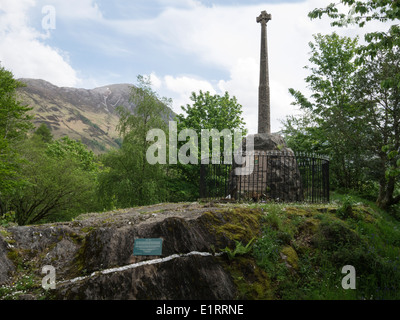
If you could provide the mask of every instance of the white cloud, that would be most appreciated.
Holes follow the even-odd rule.
[[[200,81],[194,77],[169,75],[165,76],[161,87],[169,91],[170,95],[174,100],[175,109],[190,102],[191,91],[197,91],[206,87],[208,91],[222,94],[227,90],[231,96],[236,96],[243,106],[244,116],[250,133],[257,132],[259,64],[260,40],[260,25],[256,23],[256,15],[266,8],[262,6],[219,6],[207,7],[197,4],[192,9],[182,9],[170,8],[166,10],[156,19],[151,19],[139,22],[125,22],[124,29],[134,33],[143,32],[152,36],[156,40],[180,52],[184,52],[191,55],[192,63],[201,63],[229,73],[229,79],[219,79],[213,82],[209,79]],[[287,90],[291,86],[301,90],[304,86],[304,75],[303,67],[307,62],[308,42],[312,39],[311,34],[318,32],[331,32],[329,23],[308,20],[307,13],[318,5],[315,0],[296,4],[283,4],[268,5],[268,11],[272,13],[273,20],[268,24],[268,36],[270,67],[271,105],[272,110],[271,115],[272,129],[277,132],[280,128],[280,119],[295,111],[290,104],[292,100]],[[127,28],[128,23],[133,23],[135,27]],[[319,0],[318,6],[322,6]]]
[[[29,78],[41,78],[60,86],[75,86],[80,82],[76,72],[68,62],[67,54],[61,51],[44,44],[42,40],[48,36],[47,33],[41,33],[35,29],[29,26],[29,19],[28,14],[29,10],[37,4],[34,0],[21,0],[17,1],[9,0],[2,0],[0,7],[0,59],[2,66],[11,71],[16,78],[22,77]]]
[[[71,23],[77,20],[87,21],[91,23],[100,21],[103,19],[103,15],[100,9],[95,0],[67,0],[69,1],[61,0],[38,0],[40,6],[50,4],[56,8],[57,17],[64,19],[68,19]]]
[[[150,78],[151,84],[154,90],[157,90],[161,88],[162,84],[162,79],[161,79],[157,76],[155,72],[153,72],[150,74]]]
[[[254,12],[244,7],[215,7],[209,8],[199,4],[191,9],[179,9],[171,8],[166,10],[158,17],[150,22],[146,25],[147,29],[161,41],[179,48],[179,51],[192,54],[194,59],[199,59],[199,62],[208,64],[217,68],[228,68],[235,64],[237,57],[246,57],[250,55],[254,46],[249,35],[254,26],[247,21],[255,21]]]
[[[166,90],[169,94],[169,95],[173,100],[173,111],[177,113],[182,113],[181,106],[185,106],[191,103],[190,98],[192,92],[199,92],[201,89],[204,93],[208,91],[212,94],[215,94],[216,92],[212,84],[208,81],[191,76],[174,76],[168,75],[163,77],[162,81],[162,85]]]
[[[206,91],[210,91],[210,93],[215,93],[213,86],[207,81],[188,76],[180,76],[176,77],[170,76],[165,76],[164,80],[167,88],[173,92],[180,93],[189,93],[200,90]]]
[[[191,0],[157,0],[157,3],[163,6],[168,7],[173,7],[188,8],[192,8],[196,6],[200,3],[199,1]]]
[[[253,57],[246,58],[239,58],[232,67],[229,80],[220,80],[218,83],[218,87],[221,94],[227,91],[229,92],[230,96],[235,96],[240,104],[243,106],[243,111],[246,118],[247,128],[257,126],[258,109],[257,105],[258,101],[258,96],[259,62]]]
[[[34,78],[44,79],[58,86],[74,86],[78,84],[79,80],[74,69],[65,61],[61,54],[51,47],[44,45],[39,41],[30,37],[26,38],[15,35],[11,34],[1,40],[0,49],[0,59],[3,65],[8,69],[12,71],[15,77]]]
[[[272,19],[268,24],[268,41],[271,99],[271,120],[272,132],[281,130],[281,122],[288,114],[295,114],[299,111],[292,104],[293,100],[288,91],[289,87],[308,93],[304,80],[307,74],[303,67],[308,64],[309,42],[313,40],[312,35],[317,33],[328,34],[335,31],[342,35],[353,36],[360,32],[378,29],[378,24],[370,24],[369,28],[332,28],[330,18],[310,20],[307,15],[312,9],[328,5],[331,0],[308,0],[300,3],[293,3],[244,6],[221,6],[205,7],[198,3],[190,9],[181,9],[171,8],[163,12],[159,17],[137,23],[137,28],[129,29],[147,33],[166,46],[172,47],[177,51],[191,55],[192,63],[203,63],[210,67],[226,71],[230,74],[229,79],[220,79],[216,81],[206,80],[207,86],[219,94],[228,91],[231,96],[236,96],[243,107],[245,120],[250,133],[255,133],[257,129],[260,38],[260,25],[256,23],[256,16],[265,9],[272,14]],[[165,77],[164,88],[169,89],[175,106],[190,103],[189,99],[191,91],[198,91],[205,83],[203,79],[200,84],[194,77],[175,77],[170,75]]]

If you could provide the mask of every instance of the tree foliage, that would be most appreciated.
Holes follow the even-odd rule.
[[[20,173],[24,178],[24,183],[15,188],[4,200],[7,205],[8,211],[15,212],[16,221],[19,225],[34,224],[43,221],[55,221],[61,217],[66,218],[67,216],[71,217],[88,210],[97,208],[94,202],[95,191],[96,187],[96,175],[92,172],[82,167],[82,164],[72,152],[67,152],[60,156],[47,151],[47,145],[44,143],[35,139],[28,139],[19,145],[18,151],[23,160],[19,168]]]
[[[199,138],[198,145],[198,149],[201,150],[203,141],[200,138],[205,130],[211,131],[212,130],[216,130],[221,135],[220,146],[220,150],[224,150],[223,133],[226,129],[233,137],[234,131],[239,131],[243,137],[246,135],[245,123],[242,117],[242,105],[240,105],[235,97],[230,97],[228,91],[222,96],[216,94],[212,95],[208,92],[204,92],[200,90],[197,95],[194,91],[190,98],[193,102],[192,105],[186,105],[181,107],[185,114],[179,114],[176,118],[178,122],[178,131],[181,131],[185,129],[190,129],[194,130]],[[212,141],[210,137],[208,149],[210,154],[212,150]],[[232,151],[234,148],[234,141],[232,138]],[[198,156],[201,156],[200,151]]]
[[[289,90],[295,100],[294,104],[307,111],[307,119],[303,118],[308,124],[305,128],[312,138],[308,145],[311,149],[301,151],[313,151],[331,155],[333,170],[335,183],[347,188],[356,187],[360,180],[360,160],[358,156],[363,146],[359,144],[363,126],[361,110],[355,107],[352,93],[354,88],[354,77],[356,70],[355,60],[356,56],[357,39],[343,38],[334,33],[330,35],[314,35],[314,43],[309,44],[311,49],[310,58],[311,65],[306,67],[311,73],[305,80],[311,92],[310,98],[305,97],[302,93],[293,89]],[[286,126],[285,133],[290,135],[290,127]],[[351,160],[358,159],[358,163]],[[293,122],[293,118],[288,120]],[[294,134],[298,136],[299,132]]]
[[[73,158],[79,165],[81,169],[86,171],[93,172],[99,170],[99,165],[96,160],[94,153],[85,146],[82,142],[78,141],[72,139],[66,136],[47,145],[46,153],[50,156],[56,159],[63,159],[67,157]]]
[[[194,91],[190,98],[193,102],[192,105],[187,104],[186,107],[182,106],[182,109],[186,115],[182,114],[178,115],[177,118],[181,128],[190,128],[195,130],[200,135],[202,129],[216,129],[220,131],[227,129],[231,130],[235,129],[245,131],[245,124],[242,115],[242,107],[237,101],[236,97],[230,97],[228,91],[222,96],[216,94],[212,95],[208,92],[204,92],[200,90],[197,95]]]
[[[6,70],[2,67],[0,67],[0,139],[9,143],[13,143],[22,140],[27,132],[33,128],[31,121],[33,116],[27,112],[33,109],[18,102],[16,89],[25,86],[22,82],[15,80],[12,73]]]
[[[335,20],[332,24],[334,26],[346,26],[351,23],[357,24],[358,26],[363,27],[365,23],[374,20],[385,22],[400,19],[400,4],[398,1],[388,0],[369,0],[365,1],[347,0],[342,0],[338,3],[332,3],[325,8],[317,8],[309,13],[309,17],[313,19],[322,17],[322,15],[326,14],[331,18]],[[350,11],[346,14],[340,13],[338,7],[340,3],[350,8]]]
[[[400,56],[397,48],[381,48],[374,57],[360,52],[357,40],[346,37],[339,37],[334,33],[330,35],[315,35],[315,43],[311,43],[310,74],[305,80],[312,94],[309,99],[300,92],[290,88],[291,93],[295,99],[295,105],[306,111],[300,119],[288,118],[284,124],[289,143],[294,148],[299,146],[330,155],[334,186],[343,188],[361,190],[372,189],[372,185],[378,185],[380,189],[374,191],[377,202],[383,209],[400,202],[400,196],[395,195],[398,182],[398,152],[400,145],[400,97],[399,93]]]
[[[222,155],[222,150],[231,152],[235,149],[233,136],[235,131],[240,131],[242,136],[246,135],[245,123],[242,117],[242,107],[234,96],[230,97],[228,91],[222,96],[216,94],[211,96],[210,92],[204,92],[200,90],[198,93],[193,92],[190,98],[193,104],[181,107],[185,114],[179,114],[176,118],[178,122],[178,131],[189,129],[194,130],[198,137],[198,163],[201,164],[202,150],[208,150],[209,157],[213,154],[212,145],[212,137],[208,141],[208,146],[202,146],[202,132],[207,129],[211,134],[211,130],[216,130],[220,136],[219,154]],[[177,176],[180,180],[179,184],[185,183],[186,188],[191,188],[194,200],[199,197],[200,165],[192,165],[178,164],[177,169],[179,173]],[[232,138],[232,143],[231,148],[225,150],[225,139],[222,135],[226,129]],[[180,146],[188,141],[182,141]]]
[[[400,18],[400,3],[396,0],[369,0],[365,1],[347,0],[340,0],[339,2],[330,4],[324,8],[316,8],[308,14],[311,19],[320,18],[325,15],[333,19],[332,26],[345,27],[349,25],[355,25],[362,27],[367,23],[372,21],[387,22],[397,22]],[[400,45],[400,27],[398,23],[391,25],[387,32],[379,32],[377,31],[368,33],[364,36],[368,44],[359,47],[360,52],[366,53],[371,56],[375,56],[380,49],[389,49]],[[339,12],[339,8],[342,4],[349,9],[348,13]]]
[[[377,202],[381,207],[386,208],[392,205],[400,202],[400,195],[395,196],[395,190],[396,186],[399,182],[397,173],[399,169],[398,154],[400,149],[400,48],[392,48],[392,50],[379,50],[375,58],[366,58],[363,66],[357,74],[356,80],[358,85],[358,90],[354,93],[357,99],[358,107],[364,111],[366,120],[368,118],[368,128],[365,133],[364,138],[367,142],[366,149],[369,154],[374,156],[370,161],[370,169],[376,173],[376,177],[379,181],[380,188]]]
[[[397,107],[398,101],[396,97],[400,83],[397,60],[400,44],[400,27],[398,22],[400,18],[400,1],[386,0],[369,0],[365,1],[347,0],[341,0],[337,3],[332,3],[324,8],[316,8],[308,14],[311,19],[320,18],[325,15],[333,19],[332,26],[346,27],[351,24],[361,27],[372,21],[377,21],[391,24],[386,32],[370,32],[365,35],[366,45],[361,45],[356,49],[359,55],[357,65],[365,67],[358,73],[358,87],[354,92],[359,95],[357,107],[366,109],[366,118],[371,120],[369,129],[365,134],[365,140],[380,141],[381,143],[372,143],[374,150],[368,158],[373,165],[372,170],[379,181],[380,188],[377,202],[381,207],[385,208],[400,201],[400,197],[394,197],[399,170],[397,141],[398,111]],[[343,6],[349,8],[348,14],[340,11]],[[363,95],[368,97],[366,100]]]
[[[54,142],[51,132],[47,126],[42,125],[31,134],[33,128],[31,108],[20,103],[17,98],[17,91],[23,84],[13,78],[12,73],[0,67],[0,216],[14,219],[18,224],[22,225],[67,218],[86,211],[96,208],[94,193],[96,187],[97,165],[93,155],[82,143],[71,140],[67,137]]]
[[[100,176],[100,188],[99,193],[100,197],[104,199],[104,207],[110,207],[114,206],[123,207],[128,207],[155,203],[166,200],[168,191],[165,186],[166,174],[166,169],[163,165],[159,164],[150,165],[146,158],[146,152],[151,143],[147,139],[147,134],[150,129],[160,129],[167,133],[167,121],[170,117],[169,100],[165,98],[161,98],[152,90],[149,78],[138,76],[138,82],[137,87],[132,87],[131,100],[135,105],[133,112],[121,107],[118,108],[120,118],[118,129],[123,139],[122,148],[112,152],[104,156],[102,161],[105,166],[105,170]]]
[[[52,142],[53,138],[53,136],[50,129],[49,128],[45,123],[42,123],[34,132],[34,136],[39,138],[42,141],[46,143],[48,143]]]
[[[9,71],[0,66],[0,216],[6,213],[5,208],[4,197],[11,192],[23,182],[23,177],[18,170],[21,160],[15,148],[18,143],[25,138],[28,131],[34,127],[31,122],[32,116],[28,114],[31,109],[17,100],[16,90],[24,85],[13,78],[13,74]]]

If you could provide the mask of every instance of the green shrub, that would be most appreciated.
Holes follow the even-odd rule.
[[[352,230],[348,227],[342,221],[338,221],[332,220],[333,221],[323,220],[320,224],[318,229],[312,240],[313,245],[318,248],[324,250],[335,250],[340,247],[349,246],[356,246],[360,244],[361,240],[357,233]]]
[[[14,211],[10,211],[1,216],[0,217],[0,226],[4,227],[8,227],[10,224],[11,223],[15,223],[15,219],[16,219],[15,215],[16,215]]]
[[[342,206],[338,208],[336,213],[339,218],[343,219],[347,219],[353,216],[353,209],[354,201],[352,197],[350,196],[346,196],[343,201]]]

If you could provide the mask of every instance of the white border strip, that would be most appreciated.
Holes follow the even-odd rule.
[[[168,257],[149,260],[143,261],[136,263],[119,267],[107,269],[100,271],[96,271],[91,274],[87,276],[78,277],[68,280],[57,282],[60,284],[71,282],[72,283],[83,280],[95,276],[95,275],[106,274],[123,271],[136,268],[145,265],[150,265],[157,264],[173,260],[174,259],[182,257],[186,257],[194,255],[203,256],[219,256],[225,253],[224,252],[216,253],[217,254],[212,254],[208,252],[203,252],[193,251],[186,254],[174,254]]]

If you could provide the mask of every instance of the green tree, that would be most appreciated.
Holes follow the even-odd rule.
[[[305,97],[302,93],[293,89],[288,89],[295,99],[294,105],[298,105],[302,109],[308,112],[304,114],[303,123],[307,121],[307,126],[296,133],[297,141],[305,138],[304,129],[308,138],[307,147],[311,147],[310,151],[314,151],[325,154],[329,154],[331,158],[331,167],[336,185],[345,188],[356,188],[360,183],[362,173],[360,169],[363,158],[359,156],[363,153],[362,137],[365,129],[365,119],[360,108],[356,107],[353,96],[354,84],[354,77],[358,67],[355,62],[356,56],[357,40],[346,37],[339,37],[335,32],[331,35],[323,35],[319,34],[314,36],[315,43],[310,43],[311,53],[310,61],[313,65],[305,67],[311,72],[305,80],[311,92],[310,98]],[[285,131],[288,135],[291,129],[293,141],[293,128],[288,125],[294,123],[293,118],[288,118]],[[296,145],[291,146],[296,149]]]
[[[297,152],[308,153],[322,153],[327,154],[329,153],[328,146],[325,135],[318,125],[312,112],[312,111],[303,108],[302,113],[298,115],[289,115],[283,120],[281,122],[283,126],[282,132],[285,137],[285,140],[288,146]]]
[[[376,179],[379,183],[379,193],[377,201],[378,205],[385,209],[400,202],[400,195],[395,195],[397,186],[399,185],[399,177],[397,173],[400,168],[398,159],[398,154],[400,148],[400,50],[397,46],[396,48],[379,50],[375,58],[365,57],[363,66],[358,72],[356,76],[357,88],[354,93],[358,103],[358,108],[364,112],[367,121],[366,128],[369,129],[364,136],[366,150],[368,151],[369,157],[369,167],[374,174]]]
[[[242,136],[246,135],[245,123],[242,117],[242,107],[238,102],[236,97],[230,97],[228,91],[222,96],[216,94],[212,95],[208,92],[199,91],[198,95],[193,91],[191,98],[193,104],[181,107],[185,114],[180,114],[176,117],[178,124],[178,133],[185,129],[191,129],[196,132],[198,139],[198,161],[199,165],[191,164],[186,165],[179,163],[175,168],[178,173],[176,176],[179,180],[172,184],[176,184],[180,185],[184,183],[186,188],[192,195],[192,199],[197,199],[199,195],[200,169],[201,158],[202,154],[201,150],[208,150],[209,156],[212,156],[212,139],[208,139],[208,146],[202,146],[202,131],[207,130],[211,133],[211,130],[217,130],[220,134],[227,129],[230,133],[232,137],[232,152],[235,148],[233,136],[235,130],[241,132]],[[221,136],[219,150],[220,154],[223,155],[222,150],[225,150],[225,141],[222,134]],[[188,141],[182,141],[179,147],[185,143]]]
[[[392,21],[399,21],[400,17],[400,3],[396,0],[368,0],[364,1],[350,0],[340,0],[339,2],[333,3],[324,8],[316,8],[308,14],[311,19],[321,18],[325,15],[333,19],[332,26],[346,27],[349,25],[355,25],[362,27],[367,23],[373,21],[377,21],[385,23]],[[359,51],[373,57],[382,49],[389,49],[400,45],[400,27],[398,23],[390,26],[387,32],[378,32],[378,31],[367,33],[365,37],[367,44],[359,46]],[[350,9],[347,13],[339,12],[344,6]]]
[[[36,136],[40,138],[43,142],[48,143],[52,142],[53,138],[53,136],[50,129],[49,128],[45,123],[42,123],[34,132],[34,136]]]
[[[192,105],[182,106],[182,109],[187,115],[179,114],[177,118],[182,128],[191,128],[200,134],[202,129],[216,129],[220,131],[224,129],[228,129],[232,130],[236,129],[245,132],[245,124],[242,115],[242,107],[237,101],[236,97],[230,97],[228,91],[222,96],[216,94],[212,96],[209,91],[204,93],[201,89],[197,95],[194,91],[190,98],[193,102]]]
[[[351,24],[361,27],[372,21],[389,22],[394,22],[388,28],[387,32],[370,32],[365,35],[366,45],[359,46],[358,51],[360,55],[358,63],[365,64],[370,70],[373,64],[381,65],[380,60],[383,54],[387,59],[389,54],[399,53],[400,43],[400,26],[398,22],[400,18],[400,2],[391,0],[369,0],[365,1],[347,0],[341,0],[337,3],[332,3],[324,8],[317,8],[308,14],[311,19],[321,18],[324,14],[333,19],[332,26],[346,27]],[[380,160],[379,169],[374,172],[382,172],[382,168],[386,167],[386,180],[380,173],[380,187],[378,200],[378,204],[384,208],[394,203],[398,203],[400,199],[392,196],[396,183],[395,181],[398,176],[398,168],[397,157],[399,150],[393,149],[396,145],[396,139],[379,149],[378,156]],[[399,88],[400,84],[400,79],[397,73],[389,72],[381,83],[374,83],[372,91],[379,94],[385,89],[388,94],[390,89],[391,93],[396,92],[395,88]],[[388,127],[394,127],[379,124],[376,131],[382,133]],[[396,124],[396,117],[388,117],[383,123],[391,122]],[[379,105],[371,95],[370,97],[369,106]],[[388,115],[387,109],[378,107],[375,110],[380,110],[382,115]],[[387,140],[389,134],[384,134],[375,141]],[[377,81],[378,73],[374,72],[368,74]],[[344,6],[350,9],[348,13],[339,12]],[[392,94],[390,94],[391,105],[396,104]],[[378,100],[386,100],[381,95]],[[377,115],[374,111],[371,115]],[[366,105],[364,100],[362,106]],[[362,82],[358,83],[362,86]]]
[[[334,26],[346,26],[349,24],[356,24],[360,27],[364,27],[365,23],[374,20],[382,22],[392,21],[400,18],[400,4],[398,1],[388,0],[369,0],[365,1],[347,0],[340,0],[339,2],[330,4],[325,8],[317,8],[309,13],[309,17],[313,19],[322,17],[322,15],[326,14],[331,18],[335,20],[332,24]],[[351,8],[348,14],[340,13],[338,8],[341,4]]]
[[[130,100],[136,105],[132,112],[122,107],[118,107],[120,118],[118,129],[123,139],[121,149],[111,152],[103,157],[102,161],[105,166],[105,170],[100,176],[100,187],[99,194],[102,199],[105,207],[109,207],[113,204],[118,207],[128,207],[165,201],[169,193],[165,186],[167,167],[161,164],[150,164],[146,158],[146,154],[151,142],[147,140],[147,134],[152,129],[158,129],[168,132],[167,122],[170,118],[170,110],[167,106],[172,102],[168,99],[161,98],[152,90],[149,78],[138,75],[138,87],[133,87]]]
[[[15,80],[12,73],[6,70],[2,67],[0,67],[0,138],[11,144],[22,140],[27,132],[33,128],[31,121],[33,117],[27,113],[33,109],[20,103],[17,97],[17,89],[24,86],[22,82]]]
[[[0,66],[0,215],[5,214],[6,210],[4,199],[5,195],[13,191],[23,180],[19,172],[19,167],[21,160],[16,150],[16,145],[25,138],[28,131],[34,127],[31,122],[32,116],[28,114],[31,108],[21,104],[17,97],[17,89],[25,85],[14,79],[13,74]]]
[[[400,61],[398,48],[380,49],[375,56],[359,53],[356,39],[341,38],[334,34],[326,36],[315,36],[316,43],[311,45],[312,52],[310,60],[313,64],[310,77],[305,78],[312,93],[310,98],[306,98],[301,92],[289,89],[296,100],[295,104],[307,112],[299,119],[288,118],[284,124],[288,142],[293,149],[298,146],[307,148],[330,155],[334,184],[338,187],[355,189],[360,191],[373,190],[375,185],[379,186],[376,197],[378,205],[385,209],[400,202],[400,196],[395,194],[398,184],[398,153],[400,146],[400,96],[399,87]]]
[[[15,211],[16,222],[20,225],[35,224],[42,221],[47,221],[68,220],[78,214],[93,210],[97,208],[94,200],[96,185],[96,173],[83,168],[81,163],[73,153],[66,153],[62,156],[56,156],[50,152],[47,152],[47,145],[42,141],[35,139],[29,139],[19,144],[19,153],[24,160],[19,169],[23,177],[25,182],[14,189],[13,193],[10,194],[5,198],[9,211]]]
[[[230,97],[228,91],[222,96],[216,94],[212,95],[208,92],[202,92],[201,89],[197,95],[194,91],[191,97],[192,105],[182,106],[181,108],[186,113],[177,115],[176,119],[178,122],[178,132],[179,132],[185,129],[190,129],[194,130],[199,138],[198,149],[202,150],[202,141],[200,138],[202,135],[202,131],[207,130],[211,133],[211,130],[216,130],[221,134],[220,147],[221,152],[224,148],[223,130],[229,130],[230,134],[233,135],[235,130],[241,132],[242,136],[246,135],[245,123],[242,117],[242,107],[238,102],[236,97]],[[210,137],[208,144],[209,153],[211,156],[212,146],[212,141]],[[232,139],[232,152],[234,148],[234,139]],[[201,157],[201,153],[199,151],[199,157]]]
[[[68,157],[74,158],[80,166],[82,170],[93,172],[98,172],[99,168],[99,164],[96,160],[94,153],[85,146],[82,142],[71,139],[67,136],[65,136],[47,145],[46,153],[50,156],[54,158],[62,159]]]

